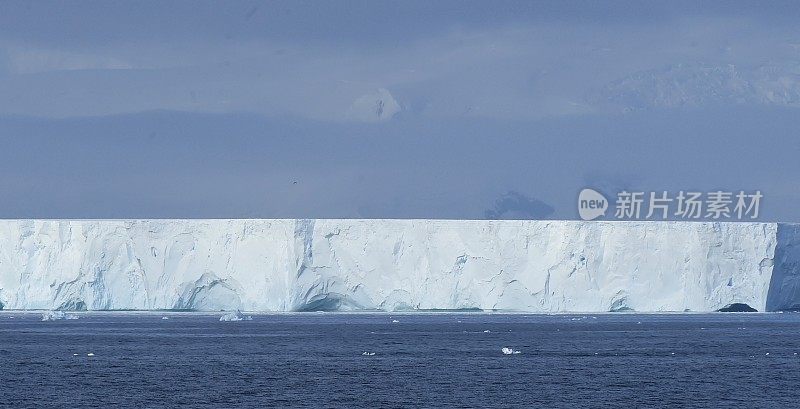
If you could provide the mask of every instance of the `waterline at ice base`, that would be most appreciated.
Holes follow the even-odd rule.
[[[247,220],[0,220],[0,302],[3,309],[82,310],[295,311],[362,311],[485,310],[517,312],[600,312],[623,311],[650,312],[707,312],[743,305],[761,312],[791,310],[800,308],[800,225],[776,223],[411,220],[256,219]]]

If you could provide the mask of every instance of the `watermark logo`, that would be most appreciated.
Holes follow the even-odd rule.
[[[584,220],[593,220],[601,216],[604,216],[609,206],[609,201],[600,193],[590,188],[586,188],[580,191],[578,200],[580,217]]]
[[[759,209],[763,195],[761,191],[747,192],[742,190],[737,192],[723,191],[702,192],[698,191],[680,191],[676,194],[671,194],[667,191],[653,192],[636,192],[622,191],[617,193],[614,205],[613,219],[622,220],[753,220],[759,218]],[[607,200],[601,193],[589,188],[585,188],[580,192],[578,207],[580,218],[584,220],[593,220],[601,216],[605,216],[607,208],[611,206]]]

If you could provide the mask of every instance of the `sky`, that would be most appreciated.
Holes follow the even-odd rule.
[[[451,1],[225,2],[3,1],[0,10],[0,218],[468,218],[577,219],[577,192],[589,186],[613,198],[618,191],[762,191],[760,220],[800,222],[800,160],[800,6],[795,2],[739,2]]]

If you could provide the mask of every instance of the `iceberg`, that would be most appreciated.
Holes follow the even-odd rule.
[[[245,316],[242,312],[238,311],[230,312],[225,314],[220,317],[219,321],[224,322],[247,321],[253,320],[251,316]]]
[[[62,320],[66,318],[66,316],[64,312],[60,311],[48,311],[44,313],[43,312],[41,321],[51,321]]]
[[[744,304],[759,311],[800,310],[800,225],[777,223],[520,221],[516,220],[400,220],[261,219],[250,220],[0,220],[0,305],[9,310],[35,309],[44,310],[338,311],[491,310],[536,312],[681,311],[715,311],[734,304]]]
[[[62,311],[47,311],[42,314],[42,321],[70,320],[76,320],[80,318],[77,315],[73,314],[67,314]]]

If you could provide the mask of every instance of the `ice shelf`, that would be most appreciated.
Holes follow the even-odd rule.
[[[666,311],[713,311],[733,303],[744,303],[762,312],[800,308],[800,226],[791,224],[771,223],[404,220],[257,219],[251,220],[0,220],[0,308],[8,309],[79,310],[235,310],[258,311],[478,309],[539,312]]]

